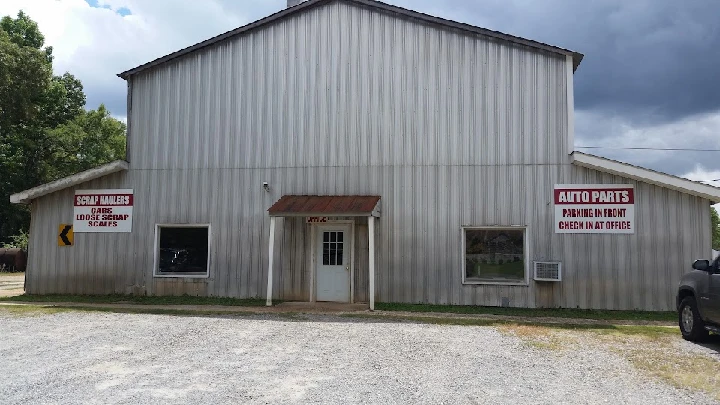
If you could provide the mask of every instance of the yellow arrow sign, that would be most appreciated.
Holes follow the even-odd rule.
[[[73,226],[68,224],[60,224],[58,234],[58,246],[72,246],[74,242],[74,237]]]

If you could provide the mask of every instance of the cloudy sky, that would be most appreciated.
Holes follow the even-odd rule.
[[[720,0],[597,0],[593,2],[570,0],[386,0],[393,4],[434,15],[544,42],[582,52],[585,57],[575,76],[576,124],[576,146],[720,149],[720,23]],[[90,109],[104,103],[116,117],[125,118],[125,83],[115,74],[283,9],[284,0],[3,0],[0,4],[0,15],[15,15],[21,8],[38,22],[48,44],[54,47],[56,73],[70,72],[83,81]],[[652,151],[594,149],[585,151],[697,180],[720,179],[720,152]]]

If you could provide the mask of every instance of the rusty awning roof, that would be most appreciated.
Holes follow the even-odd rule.
[[[338,195],[332,196],[302,195],[285,195],[268,209],[269,215],[273,217],[310,216],[379,216],[378,205],[381,196]]]

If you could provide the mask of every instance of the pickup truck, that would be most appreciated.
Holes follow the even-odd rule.
[[[720,335],[720,256],[711,263],[709,260],[696,260],[692,266],[693,270],[682,277],[679,286],[676,301],[679,319],[679,326],[684,339],[692,341],[701,341],[708,337],[710,331]]]

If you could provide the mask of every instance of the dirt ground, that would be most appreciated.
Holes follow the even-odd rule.
[[[23,287],[24,285],[24,273],[0,273],[0,297],[7,297],[20,295],[24,293]]]

